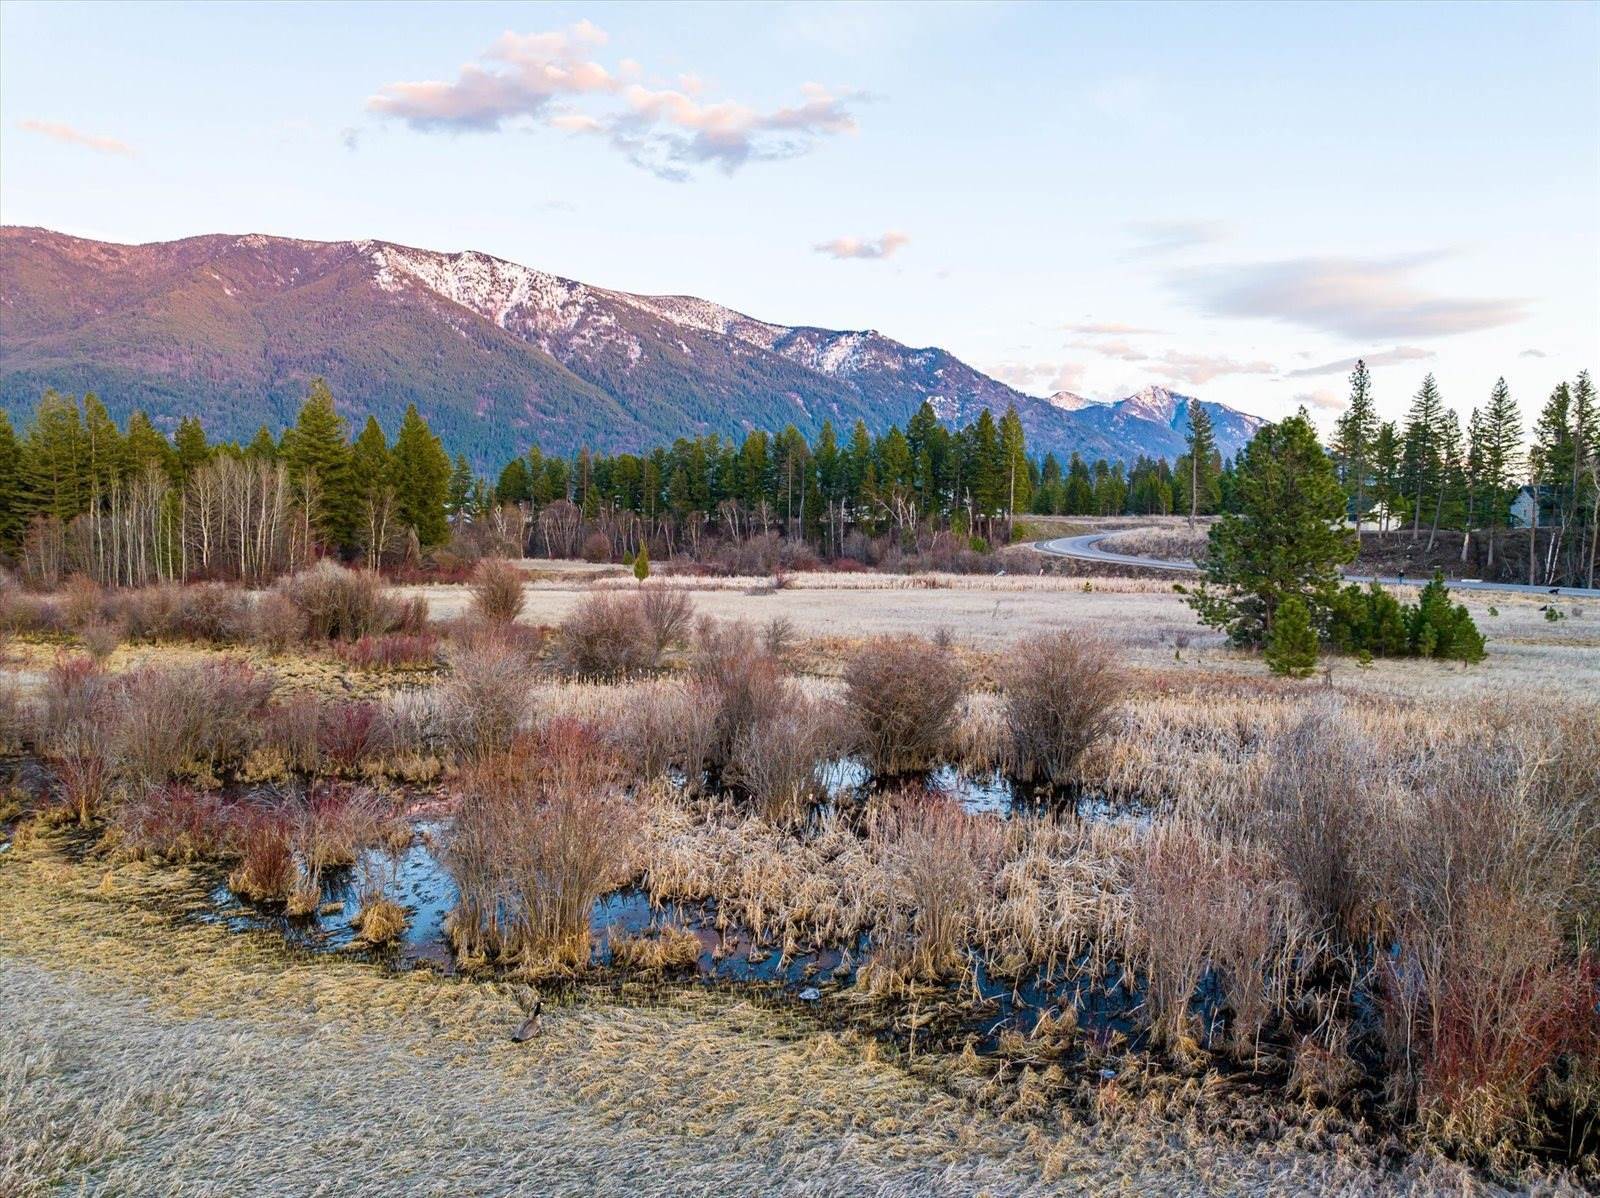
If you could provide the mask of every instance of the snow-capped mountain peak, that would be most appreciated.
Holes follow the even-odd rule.
[[[1047,397],[1045,401],[1052,406],[1063,411],[1071,412],[1094,406],[1103,406],[1104,401],[1092,399],[1063,389]]]
[[[1180,406],[1186,406],[1193,398],[1176,393],[1165,387],[1157,385],[1150,385],[1118,402],[1117,407],[1126,412],[1137,415],[1142,418],[1170,425],[1176,416]]]

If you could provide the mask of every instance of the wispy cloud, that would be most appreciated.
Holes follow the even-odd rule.
[[[1019,391],[1038,394],[1053,394],[1064,391],[1077,393],[1083,385],[1086,369],[1079,363],[1043,362],[1013,362],[1002,363],[990,371],[992,375]]]
[[[1185,269],[1172,273],[1171,283],[1208,315],[1275,320],[1319,332],[1361,341],[1374,341],[1408,337],[1433,337],[1480,331],[1512,323],[1524,317],[1523,304],[1510,298],[1466,299],[1429,294],[1411,279],[1418,269],[1438,259],[1439,254],[1418,254],[1384,258],[1308,258]]]
[[[1157,351],[1119,339],[1097,339],[1069,343],[1073,347],[1109,359],[1138,364],[1150,375],[1158,375],[1165,379],[1198,385],[1226,375],[1277,375],[1281,372],[1273,362],[1259,359],[1240,359],[1225,355],[1169,350]]]
[[[1297,393],[1294,397],[1294,402],[1311,410],[1329,412],[1342,410],[1346,402],[1346,397],[1337,392],[1327,389],[1318,389],[1313,391]]]
[[[131,157],[136,156],[134,149],[126,143],[114,138],[86,133],[70,125],[61,122],[27,119],[20,122],[20,128],[37,133],[63,143],[75,145],[102,153]]]
[[[1064,331],[1086,336],[1151,335],[1159,334],[1161,330],[1113,322],[1098,323],[1094,322],[1071,323],[1060,326]]]
[[[1542,359],[1548,356],[1544,351],[1537,349],[1530,348],[1523,351],[1522,350],[1518,357],[1527,358]]]
[[[1126,227],[1135,240],[1135,244],[1125,256],[1131,258],[1159,257],[1218,242],[1226,238],[1229,229],[1224,222],[1207,220],[1137,222]]]
[[[1435,351],[1413,346],[1397,346],[1391,349],[1324,363],[1316,366],[1302,368],[1287,372],[1285,378],[1307,378],[1335,374],[1346,374],[1353,370],[1358,361],[1364,361],[1369,367],[1429,359],[1436,357]]]
[[[1223,355],[1169,351],[1148,360],[1165,371],[1168,377],[1195,385],[1201,385],[1219,377],[1233,375],[1275,375],[1280,372],[1274,363],[1263,360],[1242,360]]]
[[[513,120],[528,119],[574,134],[600,136],[637,165],[669,180],[686,180],[697,165],[711,164],[730,174],[748,162],[793,157],[808,151],[823,137],[856,130],[850,104],[863,98],[858,92],[806,82],[797,103],[765,111],[739,102],[703,100],[704,83],[692,74],[680,74],[672,87],[647,86],[641,65],[626,58],[613,70],[594,60],[593,53],[609,40],[605,32],[586,20],[563,31],[528,34],[504,33],[477,61],[462,66],[455,81],[392,82],[367,100],[368,110],[426,132],[489,132]]]
[[[815,252],[839,259],[856,259],[871,260],[888,258],[909,243],[910,237],[903,232],[889,231],[877,237],[864,238],[851,236],[844,236],[816,244],[812,247]]]

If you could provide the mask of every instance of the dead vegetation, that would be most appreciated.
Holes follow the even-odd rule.
[[[690,610],[683,592],[644,587],[596,597],[581,638],[557,634],[557,659],[581,642],[595,678],[657,675],[619,685],[548,684],[508,622],[483,619],[450,638],[443,684],[366,699],[279,695],[264,672],[235,663],[113,670],[88,658],[62,656],[6,719],[54,768],[64,809],[85,825],[108,815],[123,853],[153,861],[219,860],[242,898],[315,911],[323,875],[383,840],[386,815],[336,779],[397,776],[427,757],[461,800],[445,853],[462,898],[449,927],[462,960],[540,976],[584,971],[596,957],[589,926],[596,900],[628,883],[656,902],[714,903],[718,927],[788,961],[826,947],[844,952],[860,998],[898,1006],[974,994],[977,978],[1068,978],[1120,996],[1137,1033],[1182,1072],[1221,1058],[1284,1076],[1292,1093],[1347,1106],[1499,1171],[1519,1169],[1566,1136],[1593,1157],[1600,1111],[1594,929],[1600,921],[1600,712],[1587,703],[1416,701],[1203,673],[1163,680],[1128,672],[1110,648],[1070,632],[1021,647],[1000,677],[1000,694],[976,694],[955,646],[904,637],[855,645],[837,687],[788,674],[789,633],[705,620],[687,645]],[[1061,809],[1003,820],[912,789],[819,808],[821,767],[853,748],[881,779],[955,760],[1139,805],[1132,819],[1094,823]],[[1020,1110],[1049,1109],[1090,1051],[1069,994],[1015,1051],[1060,1076],[1011,1093]],[[690,968],[702,951],[697,937],[669,925],[651,935],[611,938],[611,962],[650,975]],[[223,803],[213,789],[224,775],[294,780],[276,805]],[[362,940],[386,944],[402,933],[381,884],[362,891]],[[326,610],[363,612],[364,583]],[[84,589],[70,598],[76,619],[105,601]],[[328,634],[363,624],[337,613]]]

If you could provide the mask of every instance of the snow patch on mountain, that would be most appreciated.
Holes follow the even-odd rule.
[[[1095,406],[1104,406],[1103,401],[1096,400],[1064,390],[1048,396],[1045,401],[1054,407],[1063,411],[1072,412]]]

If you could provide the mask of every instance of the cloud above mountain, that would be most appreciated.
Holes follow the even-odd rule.
[[[1414,281],[1415,272],[1440,258],[1439,254],[1412,254],[1384,258],[1314,257],[1252,263],[1218,264],[1175,270],[1168,281],[1208,316],[1275,320],[1319,333],[1357,340],[1437,337],[1487,330],[1523,319],[1523,304],[1510,298],[1458,298],[1430,293]]]
[[[640,63],[623,58],[613,70],[596,60],[594,53],[610,39],[604,30],[585,20],[559,31],[524,34],[505,32],[476,61],[462,65],[454,81],[395,82],[381,87],[367,102],[368,110],[422,132],[492,132],[516,120],[528,120],[576,135],[599,137],[635,164],[669,181],[686,180],[697,166],[712,165],[729,174],[750,162],[794,157],[810,150],[821,138],[855,131],[857,123],[849,105],[863,97],[858,92],[805,82],[795,103],[766,110],[736,101],[704,99],[704,85],[694,74],[680,74],[669,86],[648,81]]]
[[[133,148],[123,141],[114,138],[87,133],[65,123],[27,118],[19,123],[19,127],[27,131],[37,133],[62,143],[79,146],[101,153],[131,157],[136,156]]]
[[[1391,349],[1328,362],[1287,372],[1285,378],[1308,378],[1334,374],[1346,374],[1353,370],[1358,361],[1363,361],[1370,367],[1435,358],[1435,352],[1421,347],[1409,346],[1397,346]]]
[[[813,251],[838,259],[855,259],[872,260],[888,258],[909,243],[910,239],[907,234],[897,231],[888,231],[876,237],[841,236],[813,245]]]

